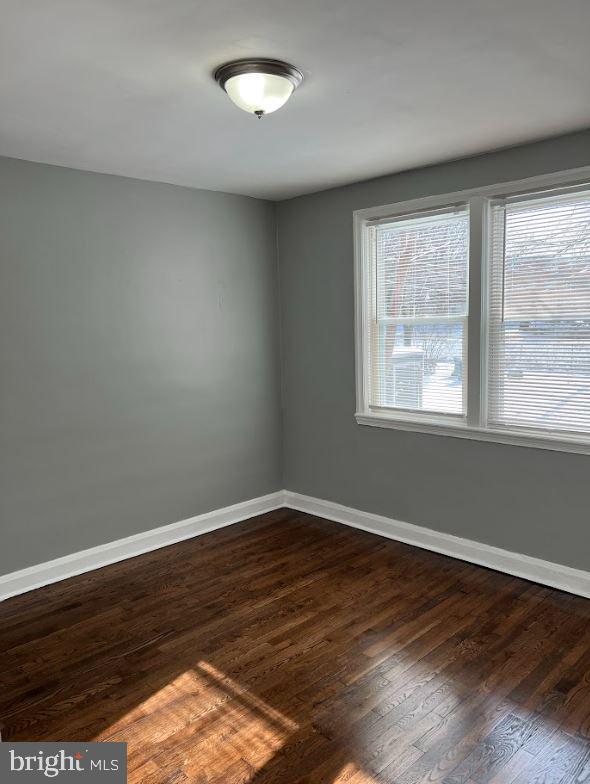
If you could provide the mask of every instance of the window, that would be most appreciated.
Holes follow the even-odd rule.
[[[501,427],[558,430],[590,435],[590,191],[568,195],[510,202],[492,207],[492,252],[489,319],[488,423]]]
[[[356,260],[357,419],[359,423],[590,453],[590,185],[590,169],[557,175],[355,212]]]
[[[403,409],[463,415],[465,410],[464,377],[468,303],[467,296],[469,221],[467,207],[386,222],[370,228],[368,239],[375,269],[369,272],[376,288],[370,303],[374,310],[370,319],[370,361],[372,369],[371,407]]]

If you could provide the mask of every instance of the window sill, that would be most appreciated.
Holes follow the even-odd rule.
[[[552,436],[537,432],[525,433],[487,428],[470,427],[463,424],[443,423],[439,421],[413,420],[380,413],[362,413],[356,412],[355,419],[358,424],[389,429],[393,429],[473,440],[491,442],[531,448],[582,454],[590,454],[590,440],[575,440],[560,436]]]

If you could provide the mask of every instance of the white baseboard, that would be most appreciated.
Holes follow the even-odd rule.
[[[402,542],[496,570],[585,597],[590,599],[590,572],[576,569],[448,534],[442,533],[420,526],[361,511],[335,503],[285,490],[284,503],[288,507]]]
[[[282,507],[284,495],[283,491],[277,492],[206,513],[88,549],[0,576],[0,601],[19,594],[123,560],[132,557],[209,532]]]
[[[585,597],[590,599],[590,572],[580,570],[436,531],[417,525],[358,510],[335,503],[289,491],[278,491],[274,493],[203,514],[4,575],[0,577],[0,601],[19,594],[187,539],[200,535],[282,507],[288,507],[402,542],[496,570]]]

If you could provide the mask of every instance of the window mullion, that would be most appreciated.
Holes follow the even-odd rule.
[[[485,256],[487,206],[485,198],[476,196],[470,199],[469,204],[470,223],[469,242],[469,276],[468,299],[467,340],[467,425],[474,427],[481,426],[484,413],[482,409],[482,374],[484,354],[483,339],[482,294],[485,282],[482,262]]]

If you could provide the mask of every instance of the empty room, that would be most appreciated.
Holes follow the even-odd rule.
[[[590,784],[590,4],[585,0],[321,0],[219,0],[0,0],[0,784],[54,780],[153,784]]]

